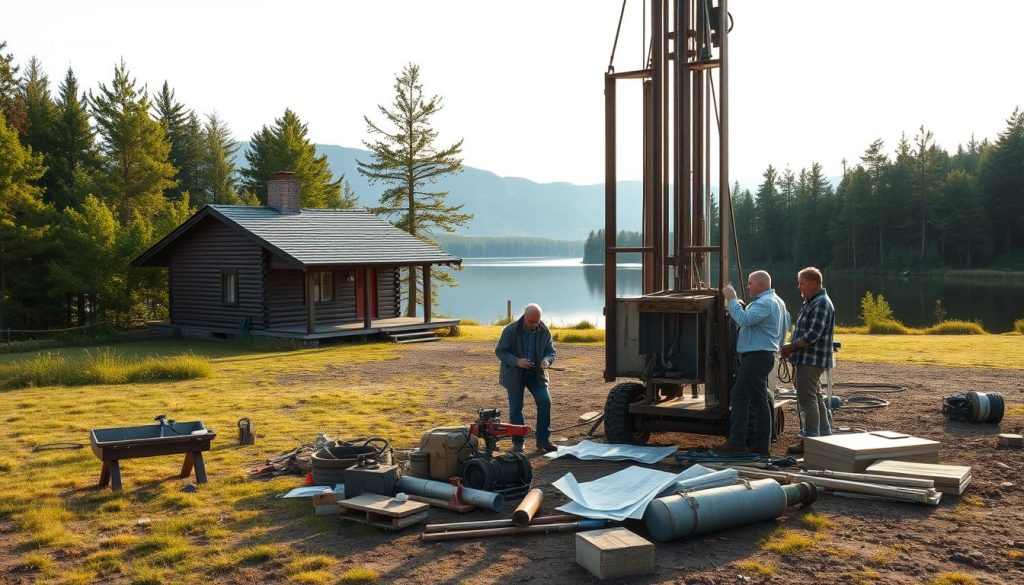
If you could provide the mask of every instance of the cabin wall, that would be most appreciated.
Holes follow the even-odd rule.
[[[209,219],[194,228],[190,234],[176,243],[169,256],[169,295],[171,322],[177,325],[191,325],[237,329],[245,317],[250,317],[252,330],[265,328],[263,309],[263,279],[264,264],[262,248],[240,233],[214,219]],[[227,306],[223,303],[222,274],[224,270],[238,271],[238,302],[236,306]]]

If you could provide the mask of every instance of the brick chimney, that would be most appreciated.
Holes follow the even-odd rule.
[[[285,171],[275,173],[274,178],[268,181],[267,206],[277,210],[282,213],[297,213],[301,212],[300,195],[300,181],[294,177],[294,172]]]

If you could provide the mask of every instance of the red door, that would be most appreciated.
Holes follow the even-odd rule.
[[[365,314],[364,293],[366,284],[364,270],[361,268],[356,270],[356,293],[357,309],[357,319],[365,319]],[[377,273],[376,269],[369,269],[370,300],[371,318],[379,318],[378,296]]]

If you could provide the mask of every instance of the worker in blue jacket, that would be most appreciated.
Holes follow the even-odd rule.
[[[524,389],[529,390],[534,399],[537,410],[537,422],[535,432],[538,451],[547,453],[558,449],[550,442],[550,419],[551,403],[547,370],[553,363],[555,354],[550,331],[541,320],[542,312],[540,305],[532,303],[525,307],[522,317],[504,328],[497,344],[495,354],[501,362],[499,382],[507,391],[509,403],[509,423],[525,425],[524,408]],[[520,437],[513,437],[513,451],[522,453],[524,440]]]
[[[775,365],[775,358],[783,343],[790,324],[790,318],[784,302],[773,290],[769,273],[765,271],[755,271],[749,275],[747,285],[751,300],[747,307],[742,306],[731,283],[721,290],[727,302],[729,314],[739,327],[736,350],[740,357],[740,363],[730,397],[730,424],[728,441],[719,447],[720,451],[738,453],[751,451],[764,455],[770,454],[772,427],[772,396],[768,388],[768,377]],[[753,434],[748,437],[748,425],[752,419]]]

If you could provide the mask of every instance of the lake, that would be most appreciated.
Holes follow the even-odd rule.
[[[587,319],[603,327],[604,286],[603,267],[599,265],[581,265],[581,258],[465,258],[463,270],[454,274],[460,285],[454,288],[436,287],[439,305],[435,313],[474,319],[482,323],[492,322],[506,313],[506,300],[512,300],[514,316],[519,316],[525,303],[536,302],[544,308],[544,318],[547,323],[567,324]],[[1024,310],[1019,299],[1024,298],[1024,282],[978,282],[921,277],[905,277],[874,275],[826,274],[826,287],[836,307],[838,323],[849,325],[859,324],[860,302],[866,291],[883,294],[893,309],[895,316],[909,326],[926,326],[935,322],[934,308],[939,298],[948,319],[978,320],[990,332],[1003,332],[1012,330],[1014,320],[1024,317]],[[791,269],[774,276],[775,287],[795,317],[802,301],[796,289],[795,271]],[[639,296],[641,288],[639,263],[618,267],[618,292],[620,296]]]

